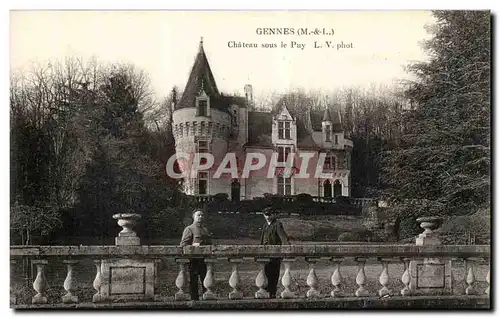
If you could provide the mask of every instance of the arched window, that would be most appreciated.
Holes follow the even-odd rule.
[[[330,181],[329,180],[325,180],[323,184],[323,196],[326,197],[332,197],[332,186]]]
[[[341,196],[342,194],[342,185],[340,181],[338,180],[337,179],[334,183],[333,189],[334,191],[333,190],[334,194],[334,197]]]

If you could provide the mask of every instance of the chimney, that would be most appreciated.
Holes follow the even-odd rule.
[[[244,87],[245,97],[247,105],[247,107],[251,110],[253,110],[254,106],[253,97],[253,92],[252,85],[248,84],[247,83]]]

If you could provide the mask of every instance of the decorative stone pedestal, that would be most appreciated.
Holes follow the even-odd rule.
[[[115,301],[154,300],[155,263],[154,259],[127,259],[103,259],[100,266],[100,285],[98,299],[100,301]],[[116,245],[140,245],[140,239],[132,229],[138,219],[140,219],[140,214],[116,214],[112,217],[118,220],[118,223],[123,229],[115,240]]]
[[[452,293],[451,260],[445,260],[438,258],[425,258],[410,261],[410,287],[412,295],[447,295]],[[438,217],[422,217],[417,219],[417,222],[421,223],[421,227],[426,230],[416,238],[416,246],[437,245],[441,245],[441,241],[438,233],[434,232],[442,224],[442,219]]]

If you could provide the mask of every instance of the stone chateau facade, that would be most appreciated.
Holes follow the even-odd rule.
[[[320,197],[350,196],[351,191],[350,172],[350,161],[353,142],[346,138],[342,129],[340,112],[331,107],[326,107],[322,113],[308,112],[304,114],[295,113],[282,98],[271,112],[253,111],[253,94],[251,85],[244,85],[245,97],[223,95],[218,89],[203,47],[203,41],[200,41],[199,49],[187,83],[180,99],[174,99],[172,117],[176,151],[186,153],[207,152],[213,155],[216,163],[213,168],[189,174],[182,181],[185,193],[191,195],[212,195],[225,192],[232,200],[252,199],[268,193],[284,195],[294,195],[305,193]],[[269,178],[267,174],[268,164],[259,171],[252,171],[249,178],[243,178],[240,172],[237,177],[228,173],[214,179],[216,167],[228,153],[236,153],[238,171],[241,172],[247,153],[261,153],[270,159],[274,154],[279,164],[289,159],[289,154],[294,153],[294,167],[306,167],[298,156],[302,152],[314,153],[308,164],[309,178],[297,178],[296,174],[287,174],[279,173],[279,169]],[[322,172],[330,174],[325,178],[314,176],[320,153],[326,153]],[[189,169],[181,166],[181,170]]]

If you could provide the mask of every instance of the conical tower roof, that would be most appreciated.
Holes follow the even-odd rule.
[[[199,44],[199,49],[197,54],[188,80],[182,95],[178,103],[176,104],[175,109],[190,107],[195,107],[196,98],[202,90],[213,100],[218,100],[220,95],[212,72],[206,55],[203,46],[203,37]]]

